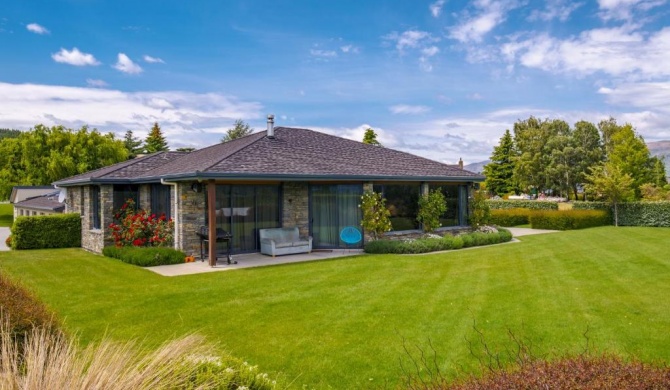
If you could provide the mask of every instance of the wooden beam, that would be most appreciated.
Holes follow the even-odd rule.
[[[214,180],[210,180],[207,184],[208,213],[209,245],[209,265],[213,267],[216,265],[216,203],[216,185]]]

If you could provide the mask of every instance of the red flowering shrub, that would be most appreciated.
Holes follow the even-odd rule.
[[[172,245],[174,226],[172,219],[166,218],[164,214],[157,216],[141,209],[135,209],[135,202],[129,198],[115,215],[115,219],[120,223],[111,223],[109,226],[112,232],[112,236],[117,247],[128,246],[143,247],[148,246],[163,247]]]

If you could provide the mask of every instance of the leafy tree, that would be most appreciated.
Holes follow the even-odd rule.
[[[190,147],[183,147],[175,149],[177,150],[175,151],[179,152],[185,152],[189,153],[195,150],[196,150],[196,148]]]
[[[6,138],[16,138],[21,134],[20,130],[2,128],[1,130],[0,128],[0,140]]]
[[[153,153],[165,151],[169,151],[169,148],[166,140],[162,133],[159,123],[155,122],[145,141],[145,151],[148,153]]]
[[[128,154],[123,141],[115,139],[113,134],[100,134],[96,129],[90,130],[85,126],[78,130],[67,129],[62,126],[47,127],[42,125],[38,125],[29,131],[23,132],[16,138],[8,138],[0,140],[0,199],[7,199],[14,185],[47,185],[58,180],[126,160]]]
[[[129,158],[133,158],[144,151],[143,141],[133,136],[132,130],[128,130],[125,134],[124,139],[124,144],[129,154]]]
[[[381,237],[386,232],[390,231],[392,227],[390,220],[390,212],[386,206],[386,199],[384,199],[381,193],[367,191],[361,197],[361,202],[360,206],[362,211],[362,216],[361,225],[365,231],[370,232],[375,240]]]
[[[484,167],[484,174],[486,177],[486,186],[487,190],[494,194],[501,196],[518,190],[514,178],[515,160],[517,156],[516,149],[510,131],[506,130],[500,140],[499,145],[495,147],[490,159],[492,161]]]
[[[253,133],[254,129],[250,127],[250,125],[239,119],[234,122],[233,128],[228,129],[225,135],[222,137],[221,142],[223,143],[227,142],[249,135]]]
[[[578,195],[578,185],[586,183],[586,176],[591,168],[603,162],[605,155],[600,135],[597,128],[592,123],[585,121],[581,121],[576,123],[572,132],[570,142],[574,150],[574,159],[571,166],[572,176],[572,188],[576,200]]]
[[[618,226],[618,204],[631,200],[635,197],[634,184],[634,179],[618,165],[611,161],[605,163],[591,168],[591,173],[586,175],[587,180],[591,183],[586,186],[588,192],[601,197],[608,201],[612,206],[614,210],[615,226]]]
[[[515,179],[519,184],[522,189],[528,190],[534,187],[537,191],[541,191],[551,186],[551,173],[547,169],[551,163],[552,145],[549,140],[558,134],[564,134],[569,128],[565,122],[558,120],[551,121],[547,120],[540,120],[532,116],[528,119],[523,121],[517,121],[514,125],[514,142],[518,151],[518,155],[515,166]]]
[[[382,145],[377,139],[377,135],[373,128],[368,128],[365,132],[362,143],[369,144],[378,146],[382,146]]]
[[[430,191],[427,195],[419,197],[419,209],[417,217],[417,221],[423,225],[423,230],[426,232],[431,232],[441,226],[440,223],[440,216],[445,213],[447,209],[446,200],[441,190],[439,189]]]
[[[623,173],[628,174],[632,179],[636,199],[641,197],[640,189],[641,185],[647,183],[652,183],[658,180],[655,176],[654,172],[656,168],[656,160],[652,157],[644,140],[633,128],[631,124],[617,125],[615,119],[610,119],[605,127],[608,134],[608,143],[606,146],[607,156],[607,160],[621,169]]]
[[[641,191],[642,199],[645,201],[665,201],[670,200],[670,186],[660,187],[654,184],[648,183],[642,185],[640,189]]]

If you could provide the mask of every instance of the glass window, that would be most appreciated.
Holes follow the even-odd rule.
[[[114,212],[120,210],[124,203],[129,199],[133,199],[137,208],[139,208],[139,185],[113,185],[113,208]]]
[[[91,206],[91,229],[101,229],[101,218],[100,195],[100,186],[91,186],[90,192]]]
[[[357,245],[351,246],[341,241],[340,232],[344,227],[353,226],[360,230],[361,214],[359,206],[362,193],[362,185],[314,185],[310,187],[311,201],[310,213],[311,219],[311,233],[313,237],[313,245],[318,248],[359,247],[363,244],[362,240]]]
[[[167,219],[171,218],[171,207],[170,186],[159,184],[151,184],[151,213],[159,217],[164,214]]]
[[[418,210],[418,203],[421,185],[419,184],[395,185],[396,184],[388,185],[374,185],[373,190],[376,192],[381,192],[386,200],[386,205],[390,212],[391,216],[392,231],[412,230],[421,228],[417,220]]]
[[[216,226],[232,234],[232,248],[234,253],[247,252],[253,252],[259,250],[260,246],[258,230],[265,228],[276,228],[281,226],[280,189],[279,185],[216,185]],[[208,217],[206,205],[205,212],[205,219],[207,225]],[[205,200],[207,206],[207,197],[205,192]],[[222,243],[222,249],[226,244]]]
[[[440,222],[442,227],[451,226],[456,226],[461,225],[459,218],[459,201],[460,187],[462,186],[449,184],[441,185],[436,185],[430,184],[429,187],[430,191],[440,190],[444,196],[446,201],[447,209],[440,217]]]

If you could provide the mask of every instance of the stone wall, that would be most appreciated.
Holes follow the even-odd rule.
[[[175,238],[177,248],[183,251],[188,255],[200,255],[200,240],[195,231],[201,226],[205,225],[205,212],[206,186],[203,186],[203,191],[198,193],[194,192],[190,186],[191,183],[182,182],[177,185],[177,198],[179,214],[173,211],[173,216],[176,231]]]
[[[113,185],[102,185],[100,188],[100,207],[102,212],[100,229],[96,229],[92,228],[93,217],[91,213],[92,202],[91,195],[91,186],[67,187],[66,211],[69,212],[81,214],[82,234],[82,248],[97,253],[102,253],[103,246],[113,245],[113,240],[108,226],[113,220]]]
[[[282,224],[282,227],[298,227],[301,236],[309,236],[309,194],[307,182],[284,182],[283,187]]]
[[[140,184],[139,187],[139,208],[145,210],[151,210],[151,184]]]

